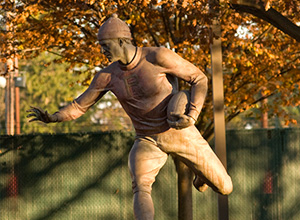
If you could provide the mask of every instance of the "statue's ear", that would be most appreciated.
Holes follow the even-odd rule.
[[[123,39],[119,38],[118,41],[119,41],[119,45],[122,46],[124,43]]]

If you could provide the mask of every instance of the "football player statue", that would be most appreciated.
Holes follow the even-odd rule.
[[[129,155],[129,167],[131,175],[134,198],[134,215],[137,220],[154,220],[154,208],[151,196],[151,189],[157,175],[167,160],[168,155],[175,156],[189,167],[195,174],[193,185],[201,192],[205,191],[208,186],[220,194],[227,195],[232,192],[232,181],[218,158],[194,125],[203,105],[207,90],[207,77],[198,68],[169,49],[158,47],[135,47],[131,42],[132,37],[128,25],[113,14],[100,28],[98,34],[98,39],[101,46],[101,51],[109,60],[111,64],[97,73],[86,91],[71,103],[52,115],[40,108],[32,107],[29,111],[30,122],[38,120],[46,123],[57,122],[62,122],[75,119],[82,115],[106,93],[110,90],[115,95],[130,118],[135,129],[136,135],[134,143]],[[191,84],[190,100],[187,114],[181,114],[169,112],[169,120],[167,111],[169,100],[178,92],[177,77]]]

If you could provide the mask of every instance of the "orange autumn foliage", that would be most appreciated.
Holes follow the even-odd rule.
[[[0,7],[3,23],[7,27],[0,32],[0,46],[1,58],[7,58],[15,53],[22,59],[28,59],[44,51],[59,54],[60,58],[56,62],[67,62],[71,64],[70,68],[81,66],[87,67],[84,71],[90,71],[92,77],[93,70],[96,66],[102,68],[108,64],[104,56],[100,54],[100,48],[96,38],[98,29],[103,22],[114,13],[118,13],[119,17],[129,23],[133,36],[133,43],[139,46],[162,46],[170,48],[200,68],[210,79],[210,32],[211,16],[208,0],[104,0],[100,1],[84,0],[50,0],[46,1],[34,0],[23,0],[16,3],[9,1],[1,1]],[[226,0],[220,2],[220,17],[222,29],[222,39],[224,82],[224,88],[227,122],[236,117],[239,113],[257,106],[262,99],[270,97],[277,97],[265,107],[273,110],[273,114],[282,114],[282,106],[298,106],[300,102],[298,86],[300,86],[300,47],[299,42],[264,20],[247,13],[240,13],[230,7],[232,1]],[[300,21],[300,2],[295,0],[281,0],[277,1],[264,1],[265,9],[274,8],[295,24]],[[212,132],[212,98],[210,86],[205,106],[198,121],[198,127],[208,137]]]

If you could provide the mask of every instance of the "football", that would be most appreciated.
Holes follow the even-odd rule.
[[[168,105],[167,112],[167,118],[171,121],[177,121],[178,119],[178,117],[174,116],[174,114],[177,115],[187,114],[189,111],[190,96],[191,96],[189,91],[185,90],[183,90],[173,95],[173,96],[170,100]]]

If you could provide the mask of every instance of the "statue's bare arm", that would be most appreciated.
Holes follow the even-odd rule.
[[[37,107],[31,107],[31,109],[27,110],[28,114],[27,117],[30,118],[29,122],[37,121],[41,121],[45,123],[50,123],[67,121],[76,119],[82,115],[93,105],[107,92],[104,85],[105,81],[103,78],[99,80],[100,71],[94,78],[88,89],[72,102],[63,108],[53,114],[50,114],[46,111],[41,108]]]

